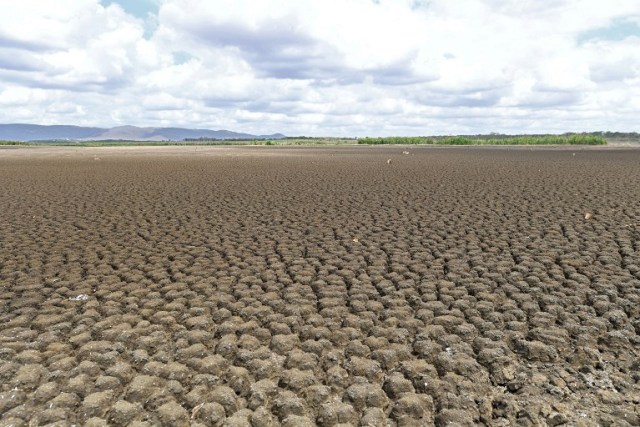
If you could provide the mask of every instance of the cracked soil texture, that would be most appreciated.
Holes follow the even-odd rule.
[[[640,426],[640,149],[383,147],[178,149],[17,149],[0,151],[0,426],[155,426],[424,426],[511,425]]]

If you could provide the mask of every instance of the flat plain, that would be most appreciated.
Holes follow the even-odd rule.
[[[363,147],[295,147],[8,148],[0,150],[0,425],[169,426],[379,426],[640,425],[640,149],[560,147]]]

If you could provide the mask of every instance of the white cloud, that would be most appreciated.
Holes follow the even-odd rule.
[[[477,132],[534,132],[584,130],[639,130],[636,118],[640,110],[640,35],[628,34],[610,39],[583,38],[598,29],[640,20],[640,4],[635,0],[464,0],[453,2],[446,0],[281,0],[277,1],[223,0],[162,0],[150,35],[148,21],[129,15],[118,5],[103,6],[96,0],[4,2],[0,22],[0,104],[6,122],[71,123],[107,126],[125,124],[228,128],[244,132],[331,135],[415,134]]]

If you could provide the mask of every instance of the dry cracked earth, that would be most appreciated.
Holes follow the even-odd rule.
[[[12,426],[381,426],[640,425],[640,153],[639,149],[379,147],[321,148],[177,148],[167,149],[6,149],[0,151],[0,426]]]

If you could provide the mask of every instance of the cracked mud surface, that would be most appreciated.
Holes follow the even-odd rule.
[[[174,150],[8,150],[0,154],[0,425],[262,426],[583,425],[640,426],[640,150],[607,150],[399,147],[208,149],[197,153]]]

